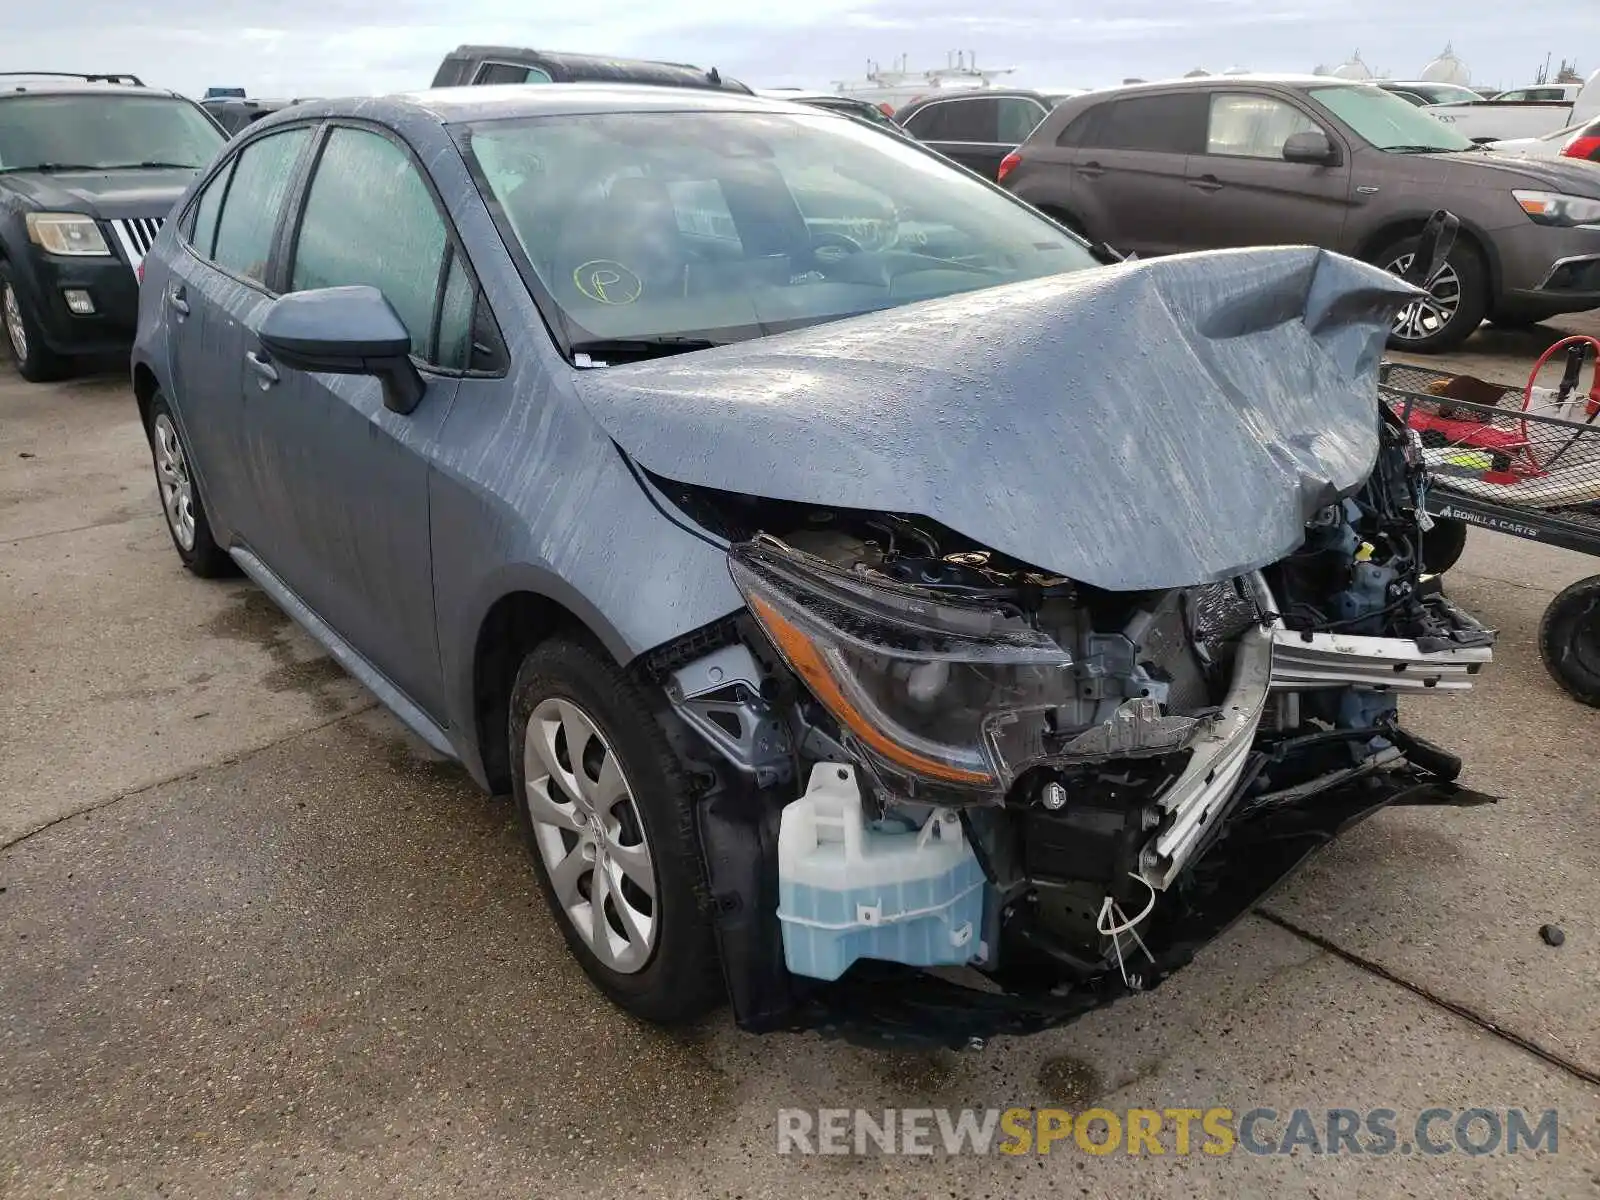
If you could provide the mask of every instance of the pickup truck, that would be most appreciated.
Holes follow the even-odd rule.
[[[1515,100],[1498,100],[1430,105],[1423,109],[1474,142],[1537,137],[1600,116],[1600,71],[1595,71],[1571,101]]]

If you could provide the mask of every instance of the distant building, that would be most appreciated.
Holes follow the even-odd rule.
[[[1464,86],[1470,83],[1471,73],[1467,65],[1454,54],[1451,44],[1447,44],[1442,54],[1427,65],[1420,74],[1421,81],[1440,83],[1446,83]]]
[[[1348,80],[1370,80],[1373,76],[1372,72],[1361,58],[1358,49],[1351,59],[1342,64],[1331,73],[1333,77]]]

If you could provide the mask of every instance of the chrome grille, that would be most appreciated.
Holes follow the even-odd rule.
[[[116,219],[109,222],[128,263],[136,271],[153,244],[163,224],[163,217]]]

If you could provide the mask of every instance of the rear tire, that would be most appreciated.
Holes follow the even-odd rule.
[[[1457,519],[1440,517],[1434,519],[1433,525],[1422,537],[1422,557],[1424,569],[1431,574],[1443,574],[1458,562],[1466,545],[1468,526],[1466,522]]]
[[[1549,605],[1541,620],[1538,635],[1540,656],[1548,672],[1569,695],[1590,707],[1600,707],[1600,575],[1578,581],[1562,591]]]
[[[163,514],[175,549],[186,568],[200,578],[217,578],[237,574],[237,568],[231,557],[217,544],[210,528],[190,457],[164,395],[157,391],[150,401],[147,431]]]
[[[0,260],[0,331],[4,335],[9,352],[23,378],[31,382],[47,382],[64,378],[70,371],[70,361],[54,352],[45,344],[40,323],[29,301],[15,285],[13,269],[8,262]]]
[[[1490,298],[1487,269],[1477,249],[1463,237],[1459,236],[1429,289],[1437,299],[1431,316],[1425,311],[1422,319],[1412,320],[1416,304],[1407,305],[1397,317],[1388,340],[1391,349],[1421,353],[1441,353],[1458,347],[1480,327],[1488,311]],[[1394,242],[1383,249],[1371,259],[1377,265],[1398,275],[1408,266],[1421,240],[1417,235]],[[1454,306],[1445,315],[1444,308],[1447,303]]]
[[[516,809],[540,887],[572,954],[599,989],[628,1012],[655,1023],[674,1024],[695,1019],[720,1003],[725,994],[705,894],[703,865],[695,829],[691,780],[655,717],[648,694],[601,650],[559,634],[530,651],[518,672],[510,704],[509,745]]]

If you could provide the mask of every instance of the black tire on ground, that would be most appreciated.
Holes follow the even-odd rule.
[[[696,1019],[726,999],[704,884],[705,874],[696,832],[690,776],[668,743],[645,687],[631,679],[602,649],[559,634],[539,644],[524,660],[514,683],[508,728],[516,810],[540,887],[572,954],[600,990],[631,1014],[656,1023],[675,1024]],[[540,850],[530,809],[525,740],[531,715],[548,699],[577,705],[616,756],[648,846],[657,894],[649,901],[655,941],[642,966],[626,973],[602,962],[562,906]],[[591,742],[581,749],[563,743],[570,771],[584,770],[592,781],[601,767],[590,755],[606,749]],[[585,897],[593,894],[594,878],[590,870],[588,890],[579,889]]]
[[[20,288],[15,288],[12,265],[0,258],[0,336],[4,337],[9,354],[23,378],[31,382],[46,382],[64,378],[70,371],[71,361],[52,351],[45,345],[40,324],[30,303]],[[11,330],[8,316],[10,304],[15,304],[20,320],[25,346],[19,346]]]
[[[1434,519],[1433,525],[1422,537],[1422,557],[1425,570],[1434,574],[1442,574],[1455,565],[1463,553],[1466,544],[1468,527],[1467,523],[1456,519],[1439,517]]]
[[[1577,581],[1559,593],[1546,609],[1540,623],[1538,636],[1540,655],[1546,668],[1559,685],[1578,701],[1593,707],[1600,707],[1600,575]]]
[[[238,574],[237,566],[227,552],[217,544],[210,528],[188,447],[184,444],[164,395],[157,391],[149,404],[147,434],[158,484],[158,499],[162,504],[163,516],[175,549],[186,568],[200,578],[219,578]],[[158,439],[168,430],[179,449],[182,474],[189,484],[189,505],[192,511],[194,528],[192,545],[185,547],[167,507],[168,483],[164,477],[161,448]]]
[[[1461,285],[1460,301],[1453,317],[1434,333],[1420,337],[1403,338],[1391,332],[1388,344],[1392,349],[1422,353],[1440,353],[1456,348],[1475,332],[1485,319],[1490,303],[1490,288],[1487,269],[1477,248],[1464,237],[1458,237],[1446,260],[1446,267],[1454,270]],[[1386,269],[1393,263],[1415,253],[1420,237],[1412,236],[1387,245],[1371,259],[1375,264]]]

